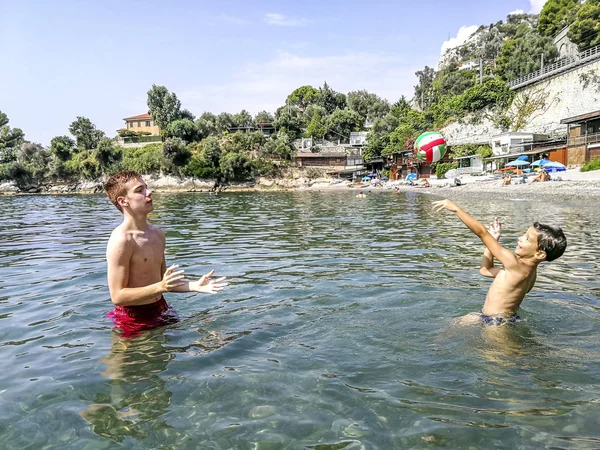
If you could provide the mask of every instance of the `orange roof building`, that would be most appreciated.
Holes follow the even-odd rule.
[[[147,114],[141,114],[129,117],[123,119],[125,122],[125,129],[130,131],[139,132],[148,132],[152,135],[159,135],[161,131],[150,114],[146,113]]]

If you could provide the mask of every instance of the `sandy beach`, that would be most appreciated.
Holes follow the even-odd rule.
[[[527,183],[521,184],[521,177],[515,177],[510,185],[503,186],[501,178],[490,176],[461,176],[461,186],[453,186],[453,180],[431,178],[429,180],[431,187],[427,188],[420,185],[412,186],[403,181],[386,182],[383,187],[376,187],[361,185],[338,185],[332,184],[328,186],[316,184],[309,189],[320,189],[351,188],[355,190],[371,191],[394,189],[400,191],[416,191],[444,197],[457,198],[471,197],[478,194],[492,194],[497,197],[504,198],[520,198],[527,199],[532,197],[559,200],[572,200],[583,201],[587,199],[600,199],[600,171],[580,172],[578,167],[561,173],[552,174],[552,181],[540,183],[530,183],[531,176]]]

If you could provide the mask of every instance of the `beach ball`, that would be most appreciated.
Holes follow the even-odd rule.
[[[414,145],[414,149],[417,160],[424,161],[431,163],[439,161],[444,155],[446,151],[446,141],[440,133],[436,132],[425,132],[417,138]]]

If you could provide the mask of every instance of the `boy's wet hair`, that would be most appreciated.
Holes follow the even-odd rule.
[[[134,180],[141,180],[141,175],[134,171],[123,171],[110,176],[104,185],[104,189],[110,201],[116,206],[119,211],[123,212],[121,206],[117,203],[117,198],[121,196],[125,196],[127,192],[126,186],[129,181]]]
[[[546,254],[546,261],[552,261],[560,257],[565,252],[567,245],[567,240],[561,228],[542,224],[536,221],[533,225],[536,231],[539,233],[538,238],[538,249],[544,251]]]

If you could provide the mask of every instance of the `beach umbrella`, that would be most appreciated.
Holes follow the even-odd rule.
[[[532,164],[531,162],[531,166],[537,166],[546,164],[550,162],[549,160],[545,159],[541,159],[541,160],[534,161]]]
[[[528,161],[520,160],[513,160],[515,161],[508,162],[503,166],[507,167],[511,166],[514,167],[518,167],[522,166],[529,165],[529,163]]]
[[[526,155],[522,155],[520,156],[515,160],[520,161],[528,161],[528,156]]]
[[[561,172],[566,171],[566,167],[562,164],[558,162],[552,161],[549,162],[543,165],[544,170],[548,172]]]

